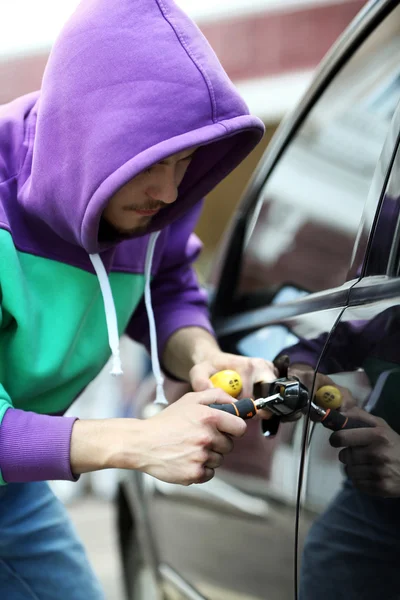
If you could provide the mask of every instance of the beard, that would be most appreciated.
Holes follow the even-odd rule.
[[[98,238],[99,242],[104,243],[114,243],[134,238],[139,236],[145,234],[148,227],[149,223],[147,223],[141,226],[136,226],[135,228],[127,229],[118,228],[111,224],[103,215],[100,220]]]

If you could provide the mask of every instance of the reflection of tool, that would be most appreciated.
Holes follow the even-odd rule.
[[[311,416],[313,421],[321,422],[328,429],[335,431],[346,429],[351,429],[373,427],[373,425],[350,417],[347,417],[337,410],[325,409],[317,405],[313,402],[311,402]]]
[[[282,417],[287,417],[299,411],[305,412],[309,399],[309,390],[296,378],[283,377],[271,383],[261,382],[254,387],[266,397],[259,397],[255,399],[247,398],[235,402],[224,404],[212,404],[211,407],[240,417],[244,419],[249,419],[255,416],[258,410],[264,409],[271,412],[271,416],[276,415]],[[316,402],[311,401],[311,419],[321,423],[327,428],[334,431],[344,429],[351,429],[369,427],[374,426],[367,423],[344,415],[335,408],[341,405],[342,395],[339,389],[334,386],[323,386],[317,392],[314,398]],[[224,381],[224,371],[214,374],[214,386],[219,380]],[[226,377],[234,380],[241,377],[231,370]]]
[[[313,421],[321,422],[327,428],[334,431],[345,429],[354,429],[358,428],[373,427],[369,424],[350,417],[347,417],[337,410],[341,406],[342,400],[342,395],[339,389],[334,386],[326,385],[318,389],[314,398],[315,402],[311,402],[311,417]]]
[[[314,398],[315,402],[319,407],[327,409],[337,409],[341,406],[342,400],[342,395],[339,389],[332,385],[325,385],[320,388],[317,391]]]

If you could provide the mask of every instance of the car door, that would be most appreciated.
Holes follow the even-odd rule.
[[[351,26],[322,65],[313,85],[298,108],[281,127],[256,172],[227,235],[211,282],[212,316],[221,345],[225,350],[272,360],[285,349],[303,340],[314,340],[331,331],[348,304],[351,291],[362,274],[354,268],[354,250],[358,248],[357,260],[363,261],[367,246],[359,234],[365,206],[379,201],[381,190],[374,184],[376,169],[389,129],[389,117],[398,100],[396,85],[391,86],[398,60],[393,57],[399,22],[395,1],[372,2]],[[166,484],[144,477],[140,518],[144,523],[147,540],[151,540],[153,562],[160,578],[181,598],[285,600],[294,596],[297,588],[294,575],[295,526],[299,468],[302,464],[304,421],[282,424],[275,436],[263,436],[260,421],[255,419],[248,425],[248,432],[209,483],[188,488]],[[314,517],[303,511],[298,534],[301,542]],[[372,225],[365,224],[365,234],[368,238]],[[308,486],[304,486],[302,493],[307,501]],[[384,100],[385,110],[379,101],[380,93]]]
[[[335,383],[343,387],[347,406],[354,404],[383,419],[395,433],[400,434],[400,412],[399,401],[400,377],[400,266],[399,244],[400,232],[400,106],[391,124],[390,133],[375,176],[374,187],[385,190],[379,199],[371,197],[366,206],[352,269],[362,274],[362,278],[351,290],[348,304],[326,341],[322,356],[318,348],[323,338],[307,342],[309,364],[317,369],[318,376],[328,374]],[[389,492],[390,472],[382,479],[375,479],[374,468],[363,475],[361,479],[348,477],[337,457],[339,450],[329,446],[329,432],[319,425],[309,423],[311,435],[305,437],[306,462],[307,468],[303,478],[304,493],[301,513],[300,526],[307,531],[305,546],[297,549],[300,572],[300,598],[348,598],[354,600],[376,597],[393,598],[400,596],[397,572],[393,570],[391,579],[392,562],[385,555],[385,540],[378,534],[389,526],[396,534],[398,527],[389,504],[381,501]],[[320,575],[324,561],[326,570],[322,579]],[[381,558],[374,561],[370,551]],[[380,460],[374,447],[374,460]],[[318,362],[312,363],[312,353]],[[372,226],[373,235],[367,235]]]

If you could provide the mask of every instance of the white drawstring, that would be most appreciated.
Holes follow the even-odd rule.
[[[157,334],[153,309],[151,299],[151,270],[155,246],[160,232],[154,232],[150,237],[147,249],[145,263],[145,302],[146,310],[149,322],[150,342],[152,369],[156,382],[156,395],[155,404],[168,405],[168,401],[165,397],[164,388],[164,379],[161,371],[158,354]]]
[[[120,356],[119,337],[117,318],[116,311],[111,288],[107,272],[101,259],[98,254],[90,254],[89,256],[94,268],[99,281],[103,299],[108,333],[109,344],[112,354],[112,366],[111,375],[116,376],[123,374]]]
[[[151,299],[151,270],[155,247],[160,232],[154,232],[150,237],[146,253],[145,266],[145,305],[149,323],[150,342],[152,369],[156,382],[156,395],[155,404],[169,405],[164,392],[164,381],[159,362],[158,352],[157,335],[154,314]],[[97,254],[90,254],[89,256],[98,278],[103,298],[107,327],[109,343],[112,354],[112,367],[111,374],[115,376],[123,374],[120,356],[118,325],[116,311],[108,275],[100,256]]]

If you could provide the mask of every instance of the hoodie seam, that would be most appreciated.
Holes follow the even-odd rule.
[[[192,62],[198,70],[204,80],[207,87],[209,93],[212,110],[212,119],[213,123],[217,123],[218,121],[217,105],[214,90],[210,79],[205,71],[200,64],[196,61],[187,44],[183,36],[172,23],[169,17],[168,12],[163,0],[156,0],[156,1],[163,16],[174,32],[183,48]]]
[[[33,148],[34,128],[35,130],[33,123],[29,123],[27,129],[27,149],[24,157],[22,161],[21,160],[21,165],[19,170],[15,177],[18,177],[22,171],[29,156],[31,151],[33,156]],[[32,147],[31,144],[31,140],[32,142]]]
[[[32,124],[27,126],[27,132],[26,136],[27,146],[25,153],[21,161],[21,163],[18,169],[15,173],[0,181],[0,185],[4,185],[10,182],[14,179],[17,179],[21,173],[25,165],[30,149],[30,143],[33,137],[33,131],[32,133],[33,128]]]

